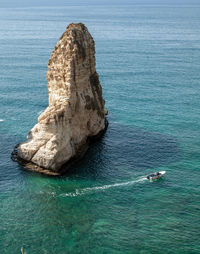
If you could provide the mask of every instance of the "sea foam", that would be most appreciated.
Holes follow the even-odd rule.
[[[41,115],[45,110],[45,109],[40,111],[36,114]]]

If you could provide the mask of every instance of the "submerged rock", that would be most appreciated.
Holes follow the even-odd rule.
[[[105,117],[106,111],[104,107],[105,102],[102,96],[102,91],[95,65],[95,48],[94,41],[87,29],[82,23],[77,24],[70,24],[63,34],[55,47],[49,60],[47,76],[49,99],[49,105],[43,113],[39,116],[37,124],[33,127],[29,133],[27,141],[19,145],[17,153],[18,161],[25,163],[27,167],[40,172],[56,174],[61,172],[62,165],[68,162],[78,158],[84,154],[87,150],[90,137],[98,136],[103,133],[106,128],[106,119]]]

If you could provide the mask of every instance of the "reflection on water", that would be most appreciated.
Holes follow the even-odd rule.
[[[111,122],[107,131],[101,141],[92,144],[84,159],[80,161],[80,166],[75,166],[65,174],[68,176],[72,176],[75,174],[86,175],[90,178],[100,179],[115,178],[116,174],[124,178],[124,174],[123,170],[118,172],[118,168],[128,167],[131,171],[138,170],[138,175],[143,173],[145,169],[148,173],[148,171],[157,167],[171,163],[180,160],[181,152],[176,139],[172,136],[151,132],[137,128],[132,127]]]

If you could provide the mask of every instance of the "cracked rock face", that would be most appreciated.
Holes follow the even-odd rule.
[[[86,150],[88,139],[101,133],[105,130],[106,126],[105,111],[104,106],[105,102],[102,96],[102,91],[95,65],[95,48],[93,39],[85,26],[81,24],[70,24],[59,40],[53,51],[48,64],[48,70],[47,75],[49,99],[49,105],[43,113],[39,116],[37,124],[30,131],[26,142],[20,144],[18,148],[18,158],[38,166],[43,169],[47,169],[53,172],[58,172],[62,165],[66,163],[72,158],[79,156],[80,151]]]

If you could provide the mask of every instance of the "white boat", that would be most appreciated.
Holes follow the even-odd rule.
[[[152,173],[148,175],[147,174],[147,179],[151,180],[155,180],[156,179],[161,178],[165,175],[166,171],[157,171],[159,172]]]

